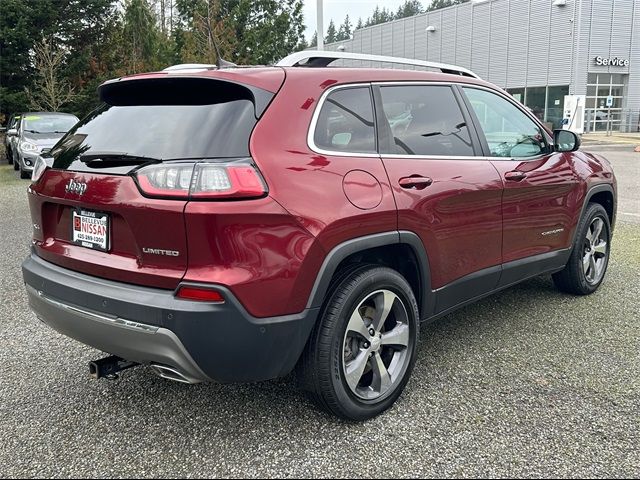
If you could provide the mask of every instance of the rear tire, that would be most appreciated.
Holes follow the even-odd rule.
[[[367,265],[352,271],[337,284],[326,302],[321,315],[298,366],[297,373],[301,387],[308,391],[312,400],[321,408],[339,417],[349,420],[360,421],[372,418],[390,408],[400,396],[409,379],[415,363],[419,332],[419,315],[416,299],[407,281],[397,272],[389,268]]]
[[[13,167],[15,171],[18,171],[19,169],[19,161],[13,161]]]
[[[11,151],[9,149],[5,149],[5,153],[6,159],[8,164],[13,164],[13,160]]]
[[[608,214],[600,204],[590,203],[587,208],[577,228],[576,237],[571,256],[565,268],[560,272],[553,274],[553,279],[556,286],[561,291],[577,295],[587,295],[597,291],[605,276],[610,254],[611,230]]]

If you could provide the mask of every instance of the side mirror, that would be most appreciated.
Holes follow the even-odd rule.
[[[560,129],[554,131],[554,136],[555,152],[571,152],[575,151],[579,149],[581,144],[581,140],[579,136],[573,132],[569,130],[564,130]]]
[[[13,128],[9,129],[7,132],[8,137],[9,136],[17,136],[18,134],[18,133],[17,129]]]

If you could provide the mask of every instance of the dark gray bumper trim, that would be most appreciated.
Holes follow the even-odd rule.
[[[66,303],[50,297],[30,286],[26,285],[30,306],[42,322],[61,333],[100,350],[143,364],[158,363],[176,368],[192,383],[209,380],[196,364],[176,335],[166,328],[144,324],[113,316],[109,316]]]

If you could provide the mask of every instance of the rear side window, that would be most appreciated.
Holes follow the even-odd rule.
[[[452,90],[449,86],[408,85],[406,86],[384,86],[380,88],[385,116],[392,134],[393,144],[390,151],[383,153],[408,155],[439,156],[473,156],[474,152],[468,127]]]
[[[340,89],[330,93],[322,105],[317,121],[314,133],[314,144],[321,149],[330,151],[356,153],[376,153],[376,144],[373,109],[370,89],[366,87]]]

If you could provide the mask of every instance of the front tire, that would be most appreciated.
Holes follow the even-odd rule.
[[[13,163],[13,167],[15,171],[18,171],[20,169],[19,160],[15,161],[14,159]]]
[[[400,396],[409,379],[415,363],[419,332],[419,317],[416,299],[410,286],[402,275],[388,267],[364,266],[350,273],[338,283],[324,306],[321,318],[314,330],[299,365],[298,377],[302,387],[309,391],[312,400],[326,411],[348,420],[360,421],[372,418],[390,408]]]
[[[6,159],[8,164],[13,164],[13,155],[11,151],[7,148],[5,149],[5,153]]]
[[[587,208],[577,228],[576,238],[572,253],[566,266],[563,270],[553,275],[554,283],[559,290],[576,295],[587,295],[596,291],[603,281],[609,261],[611,241],[611,229],[608,214],[600,204],[590,203]]]
[[[20,172],[20,178],[23,179],[30,179],[31,177],[31,172],[26,171],[21,168],[19,168]]]

